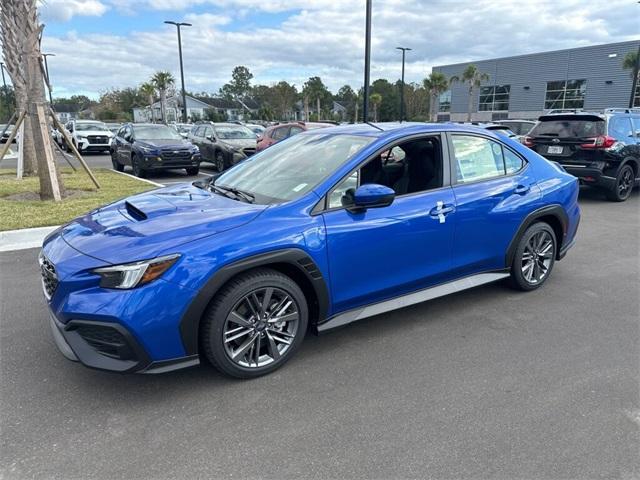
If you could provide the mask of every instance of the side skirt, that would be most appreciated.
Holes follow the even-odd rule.
[[[340,313],[321,324],[317,325],[317,329],[319,333],[338,327],[369,317],[454,293],[499,280],[509,277],[509,273],[505,272],[492,272],[490,273],[483,273],[470,276],[408,294],[388,300]]]

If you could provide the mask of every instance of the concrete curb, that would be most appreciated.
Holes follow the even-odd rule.
[[[147,179],[137,177],[133,175],[124,172],[120,172],[114,169],[109,169],[112,171],[119,174],[127,176],[136,180],[142,181],[160,187],[164,187],[165,185],[158,183],[152,181]]]
[[[24,229],[6,231],[0,232],[0,252],[14,251],[39,247],[41,246],[44,239],[47,235],[59,227],[60,226],[50,226],[48,227],[43,227]]]

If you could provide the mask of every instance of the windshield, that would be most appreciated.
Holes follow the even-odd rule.
[[[76,123],[74,127],[76,131],[107,131],[109,130],[106,124],[102,123]]]
[[[547,136],[565,138],[579,138],[596,137],[604,134],[604,128],[605,124],[604,120],[577,120],[557,120],[543,121],[539,122],[529,134],[531,136]]]
[[[230,187],[254,194],[258,203],[274,203],[293,200],[300,197],[315,187],[338,167],[375,139],[371,137],[342,135],[329,135],[317,133],[295,136],[275,144],[239,164],[216,179],[215,185]]]
[[[255,139],[255,135],[252,131],[245,127],[240,125],[235,126],[214,126],[215,130],[218,137],[222,139]]]
[[[154,126],[140,126],[134,127],[135,138],[141,140],[182,140],[181,135],[171,128],[163,125],[156,125]]]

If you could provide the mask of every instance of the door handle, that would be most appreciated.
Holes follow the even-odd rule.
[[[451,204],[445,204],[441,201],[437,201],[437,206],[430,210],[429,215],[434,218],[439,218],[440,223],[445,223],[445,217],[446,215],[455,211],[455,206]]]
[[[530,186],[526,185],[522,185],[520,184],[516,186],[514,190],[514,193],[519,195],[523,195],[529,192],[530,190]]]

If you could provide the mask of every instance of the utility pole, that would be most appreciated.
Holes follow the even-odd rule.
[[[183,105],[183,113],[182,117],[183,123],[187,123],[187,113],[186,96],[184,82],[184,77],[183,62],[181,40],[181,26],[192,26],[192,24],[184,22],[165,21],[164,24],[171,24],[177,26],[177,31],[179,54],[180,71],[181,79],[181,90]]]
[[[400,122],[404,121],[404,105],[405,75],[405,52],[413,49],[406,47],[397,47],[395,48],[402,51],[402,67],[401,80],[400,103]]]
[[[365,49],[364,82],[364,99],[363,112],[364,122],[367,123],[368,121],[369,87],[370,79],[370,64],[371,42],[371,22],[372,0],[366,0],[366,12],[365,35]]]
[[[5,92],[7,87],[4,72],[4,68],[5,70],[4,63],[2,62],[0,62],[0,69],[2,73],[2,77],[3,85]]]
[[[47,59],[48,56],[55,56],[55,54],[49,53],[43,53],[41,54],[44,59],[45,68],[45,72],[47,79],[48,90],[50,103],[50,104],[53,109],[52,92],[51,83],[49,73]]]

